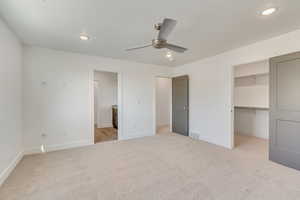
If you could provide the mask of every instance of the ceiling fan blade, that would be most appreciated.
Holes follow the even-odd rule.
[[[176,26],[177,22],[176,20],[168,18],[165,18],[162,24],[161,25],[160,30],[158,35],[158,39],[163,40],[167,40],[167,38],[174,28]]]
[[[167,43],[165,46],[165,48],[172,50],[176,52],[181,53],[185,52],[185,51],[189,49],[175,45]]]
[[[146,45],[140,46],[126,49],[126,51],[138,50],[139,49],[146,48],[152,46],[152,44],[148,44]]]

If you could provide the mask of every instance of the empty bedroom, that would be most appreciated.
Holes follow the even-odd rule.
[[[100,0],[0,0],[0,200],[300,200],[300,0],[256,0],[246,1],[194,0],[182,1],[134,0],[130,1]]]

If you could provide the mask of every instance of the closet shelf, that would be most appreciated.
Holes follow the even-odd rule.
[[[243,78],[250,77],[254,77],[268,75],[270,74],[268,72],[264,72],[262,73],[248,74],[235,75],[234,79],[235,78]]]
[[[269,90],[269,86],[268,85],[264,85],[263,84],[259,85],[250,85],[240,86],[236,86],[235,89],[265,89]]]
[[[241,109],[249,109],[264,110],[269,110],[269,107],[263,107],[249,106],[234,106],[234,108]]]

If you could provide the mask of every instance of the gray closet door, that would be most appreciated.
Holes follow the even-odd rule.
[[[182,76],[180,77],[176,77],[172,79],[172,131],[176,133],[188,136],[189,128],[189,80],[188,76]]]
[[[270,149],[269,156],[272,161],[300,170],[300,52],[299,52],[270,59],[270,143],[269,147]]]

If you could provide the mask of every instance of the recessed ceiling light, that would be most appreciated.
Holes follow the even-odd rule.
[[[86,41],[90,39],[88,35],[82,34],[81,33],[80,38],[81,40]]]
[[[272,14],[277,11],[277,9],[273,7],[274,8],[269,8],[263,11],[262,14],[262,15],[267,16]]]

